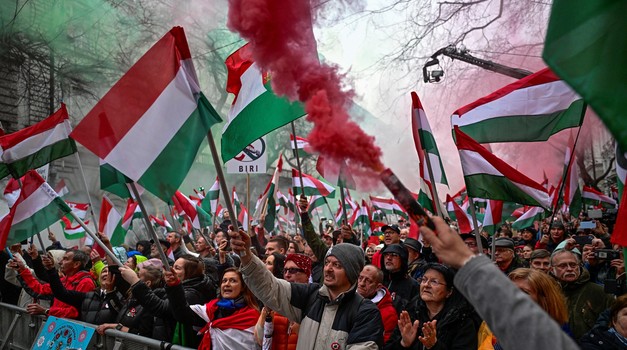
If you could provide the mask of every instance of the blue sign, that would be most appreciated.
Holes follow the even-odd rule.
[[[32,349],[44,349],[48,350],[73,349],[80,350],[87,349],[89,343],[95,331],[94,328],[82,325],[71,321],[50,316],[47,321],[42,327]]]

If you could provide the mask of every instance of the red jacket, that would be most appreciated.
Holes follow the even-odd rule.
[[[386,343],[392,334],[394,330],[398,324],[398,316],[392,302],[391,294],[384,286],[379,290],[384,290],[385,294],[376,304],[381,314],[382,319],[384,327],[384,343]],[[372,299],[376,299],[377,295]]]
[[[273,320],[274,327],[272,337],[272,350],[295,350],[297,345],[299,328],[299,323],[293,323],[290,329],[290,321],[286,317],[279,315],[275,313]]]
[[[80,271],[69,277],[62,277],[61,282],[67,290],[77,291],[86,293],[95,290],[95,284],[90,273],[86,271]],[[72,306],[62,302],[55,298],[49,310],[49,315],[57,317],[75,319],[79,319],[79,310]],[[49,284],[43,284],[33,277],[29,269],[24,269],[19,273],[28,287],[38,294],[45,295],[53,295],[51,288]]]

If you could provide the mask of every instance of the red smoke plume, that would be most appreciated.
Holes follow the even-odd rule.
[[[350,120],[347,109],[352,102],[353,92],[346,89],[337,68],[319,63],[313,29],[314,11],[319,10],[322,0],[293,0],[285,1],[263,0],[229,0],[228,28],[239,33],[241,37],[250,42],[254,59],[262,69],[271,72],[273,89],[278,94],[304,102],[309,121],[313,122],[314,126],[308,137],[311,146],[317,151],[334,161],[349,159],[348,164],[355,175],[374,175],[384,169],[380,159],[381,151],[374,143],[374,138],[368,135],[354,122]]]

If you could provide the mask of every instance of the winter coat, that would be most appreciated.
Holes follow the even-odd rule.
[[[473,310],[461,296],[455,292],[445,303],[444,307],[434,318],[430,318],[428,309],[424,301],[418,296],[411,300],[406,309],[412,321],[419,320],[420,324],[416,338],[409,348],[417,350],[426,349],[417,337],[422,336],[422,324],[429,321],[437,320],[436,329],[437,342],[429,350],[460,349],[476,349],[478,344],[477,331],[473,318]],[[402,349],[401,343],[402,337],[400,331],[397,327],[392,336],[386,345],[385,349]]]
[[[384,343],[387,343],[391,336],[398,323],[398,315],[395,308],[389,291],[383,286],[371,300],[372,302],[376,304],[378,308],[382,318],[384,330]]]
[[[618,338],[616,334],[610,333],[608,327],[596,327],[584,335],[581,339],[579,343],[582,350],[619,350],[627,348],[627,344],[621,342]]]
[[[152,313],[141,305],[136,298],[129,298],[124,304],[121,309],[116,320],[116,323],[120,323],[124,326],[129,328],[128,333],[135,334],[147,337],[152,337],[153,333],[154,319]]]
[[[261,301],[268,307],[292,321],[300,323],[297,350],[324,349],[377,349],[382,344],[383,336],[383,325],[380,313],[374,304],[356,293],[356,284],[349,290],[339,295],[335,300],[331,300],[326,286],[321,286],[315,283],[309,284],[290,283],[276,278],[272,274],[259,259],[253,256],[251,261],[240,268],[246,284]]]
[[[273,317],[272,349],[273,350],[295,350],[297,345],[298,340],[299,324],[297,323],[293,323],[285,317],[275,313]]]
[[[87,293],[95,289],[95,284],[90,273],[82,270],[69,277],[65,276],[61,279],[61,283],[65,289]],[[79,310],[76,308],[55,298],[49,310],[49,315],[64,318],[79,319]],[[42,284],[34,278],[28,269],[23,269],[20,274],[26,284],[36,293],[44,295],[54,295],[49,284]]]
[[[144,282],[140,281],[131,287],[131,295],[140,302],[144,309],[150,313],[153,318],[153,329],[151,338],[163,341],[171,342],[176,323],[169,309],[169,302],[164,288],[150,289]]]
[[[602,312],[611,306],[614,301],[614,296],[606,294],[602,287],[590,281],[590,276],[587,270],[581,269],[582,271],[580,276],[576,281],[567,283],[559,281],[559,283],[565,296],[569,315],[569,323],[575,340],[578,340],[595,325],[597,319]]]

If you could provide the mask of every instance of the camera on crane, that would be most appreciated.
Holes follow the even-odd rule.
[[[439,83],[444,76],[444,72],[443,68],[439,64],[439,60],[436,58],[431,58],[423,67],[423,78],[424,82],[435,83]]]

